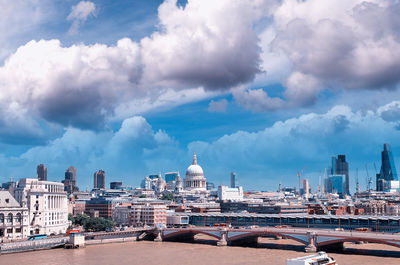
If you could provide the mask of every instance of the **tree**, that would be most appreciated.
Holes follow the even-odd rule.
[[[174,201],[174,199],[175,199],[173,194],[171,193],[166,193],[162,195],[161,200],[165,200]]]

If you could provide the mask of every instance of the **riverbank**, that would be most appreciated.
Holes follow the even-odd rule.
[[[192,264],[196,265],[205,264],[220,264],[224,265],[239,264],[252,264],[256,265],[265,264],[277,265],[286,264],[286,259],[308,255],[304,251],[304,246],[292,240],[277,240],[266,238],[261,239],[258,247],[218,247],[214,245],[215,241],[204,236],[196,237],[196,243],[162,242],[142,241],[122,243],[91,245],[81,249],[55,249],[6,255],[0,256],[0,264],[40,264],[49,265],[62,264],[81,265],[138,264],[166,264],[183,265]],[[378,264],[395,265],[400,264],[400,249],[393,247],[374,244],[365,244],[359,245],[345,243],[346,250],[342,253],[329,253],[336,259],[340,265],[374,265]]]

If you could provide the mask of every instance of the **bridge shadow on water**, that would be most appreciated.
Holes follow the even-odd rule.
[[[385,249],[387,246],[383,245],[371,244],[364,244],[362,248],[357,248],[358,245],[350,243],[347,243],[343,250],[336,250],[332,249],[326,250],[326,252],[347,255],[359,255],[368,256],[387,257],[400,258],[400,248],[398,251]],[[260,237],[257,243],[245,244],[232,244],[228,247],[264,248],[267,249],[272,249],[292,251],[304,253],[306,247],[298,242],[288,239],[284,239],[276,240],[271,238],[265,237]],[[190,243],[208,245],[216,246],[218,241],[214,238],[206,235],[195,235],[194,238],[188,239],[171,238],[170,240],[165,240],[168,241],[178,243]],[[375,249],[379,247],[381,249]]]

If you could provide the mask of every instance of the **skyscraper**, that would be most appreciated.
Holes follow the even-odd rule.
[[[230,179],[230,183],[231,183],[230,187],[232,188],[236,188],[237,183],[235,182],[237,182],[236,179],[236,174],[235,172],[231,172]]]
[[[94,173],[94,188],[103,189],[105,189],[105,171],[101,170],[100,170]]]
[[[384,149],[381,154],[382,163],[380,173],[376,175],[376,187],[377,191],[382,191],[389,190],[393,187],[392,182],[396,182],[398,181],[398,177],[394,161],[392,152],[389,144],[385,143],[384,145]]]
[[[79,190],[79,189],[76,185],[76,168],[73,166],[71,166],[66,170],[65,175],[65,179],[61,182],[64,183],[64,190],[68,192],[69,194]]]
[[[47,168],[42,164],[41,164],[37,166],[37,174],[38,180],[45,181],[47,181]]]
[[[332,162],[331,175],[344,175],[345,177],[343,190],[345,194],[350,195],[349,178],[349,169],[348,162],[346,162],[346,158],[345,155],[338,155],[338,157],[332,157]]]

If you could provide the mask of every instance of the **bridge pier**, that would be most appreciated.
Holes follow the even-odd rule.
[[[223,230],[220,230],[221,237],[217,242],[217,246],[226,246],[228,245],[227,238],[227,233],[228,233],[226,229],[221,229]]]
[[[305,247],[305,251],[308,252],[315,252],[317,251],[316,242],[316,233],[314,232],[307,232],[308,241],[308,245]]]
[[[161,242],[163,241],[162,236],[162,230],[156,230],[156,237],[154,238],[154,242]]]

